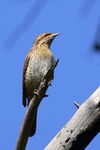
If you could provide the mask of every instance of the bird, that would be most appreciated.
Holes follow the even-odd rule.
[[[22,86],[22,103],[24,107],[28,106],[35,93],[35,92],[38,88],[42,79],[46,74],[48,70],[49,70],[52,65],[54,61],[54,57],[50,49],[52,42],[57,35],[59,35],[59,33],[54,33],[56,34],[50,33],[44,33],[40,35],[39,35],[34,42],[34,43],[31,49],[28,53],[25,60],[24,65],[23,73]],[[31,137],[35,134],[36,130],[37,114],[37,109],[35,115],[35,116],[31,126],[32,128],[30,130],[29,137]],[[53,79],[53,76],[52,77]]]

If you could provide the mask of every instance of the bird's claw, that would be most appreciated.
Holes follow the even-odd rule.
[[[38,96],[39,96],[38,90],[36,89],[34,89],[34,94]]]

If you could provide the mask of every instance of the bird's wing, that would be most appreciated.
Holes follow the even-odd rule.
[[[26,104],[26,90],[25,81],[25,77],[27,69],[29,63],[30,57],[30,55],[27,55],[24,65],[23,73],[22,86],[23,84],[22,90],[23,94],[22,92],[23,96],[22,99],[22,103],[24,106],[25,108]]]

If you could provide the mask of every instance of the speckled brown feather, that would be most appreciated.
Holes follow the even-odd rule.
[[[36,39],[34,44],[31,50],[28,54],[25,61],[24,65],[23,76],[23,98],[22,102],[25,108],[25,106],[29,103],[32,98],[34,94],[34,90],[38,88],[42,78],[47,72],[52,65],[54,60],[54,58],[52,52],[50,50],[50,46],[53,40],[58,34],[45,33],[41,35]],[[32,123],[32,129],[30,129],[30,133],[29,136],[33,136],[35,134],[36,128],[37,111],[36,109],[36,113]],[[28,103],[27,101],[28,99]]]
[[[27,95],[26,97],[26,92],[25,79],[27,68],[30,60],[31,52],[32,51],[30,51],[26,58],[26,60],[24,64],[23,75],[22,84],[23,84],[22,88],[23,92],[22,103],[24,106],[25,108],[26,106],[26,101]]]

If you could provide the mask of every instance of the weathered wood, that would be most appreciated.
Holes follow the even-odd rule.
[[[63,128],[54,138],[44,149],[45,150],[84,150],[85,148],[91,141],[100,131],[100,87],[81,105],[75,114],[72,118]]]
[[[31,101],[30,100],[29,106],[25,115],[25,116],[22,126],[18,139],[15,149],[16,150],[25,150],[26,145],[29,137],[29,134],[31,127],[32,122],[35,116],[35,113],[38,108],[39,105],[42,100],[45,96],[47,94],[45,94],[48,88],[49,84],[52,79],[52,77],[54,70],[57,65],[59,60],[56,60],[53,64],[51,68],[49,69],[47,73],[43,78],[37,91],[38,95],[36,93],[34,96]]]

